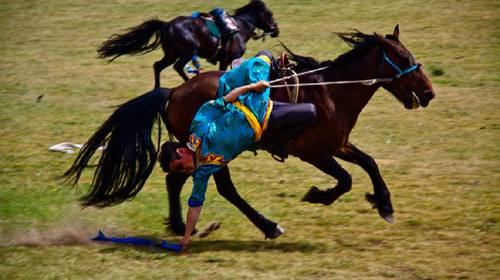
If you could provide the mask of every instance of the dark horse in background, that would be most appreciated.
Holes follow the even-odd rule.
[[[409,110],[421,106],[425,107],[435,95],[430,81],[413,56],[399,40],[399,29],[397,25],[392,35],[365,34],[360,32],[339,33],[340,38],[354,47],[333,61],[318,62],[311,58],[290,53],[291,59],[296,62],[295,71],[301,72],[322,67],[328,67],[321,71],[300,77],[300,83],[310,83],[345,80],[357,80],[377,78],[393,78],[386,82],[367,85],[358,83],[301,87],[299,94],[299,102],[313,102],[317,109],[317,121],[303,133],[287,144],[289,152],[338,180],[336,186],[325,190],[312,187],[302,200],[329,205],[351,189],[351,175],[336,161],[334,157],[359,165],[368,173],[373,183],[374,193],[365,195],[385,220],[392,222],[393,209],[389,191],[374,159],[349,142],[349,135],[355,124],[360,113],[377,90],[382,87],[391,93]],[[82,199],[83,205],[103,207],[113,205],[132,198],[140,191],[151,172],[157,159],[157,150],[151,138],[151,133],[156,121],[164,120],[169,130],[181,141],[188,141],[190,122],[200,105],[215,97],[219,77],[224,73],[215,71],[200,74],[174,89],[156,89],[121,105],[87,142],[66,174],[75,184],[99,146],[106,145],[95,171],[90,190]],[[277,224],[264,217],[240,197],[231,179],[228,165],[214,175],[218,192],[237,207],[269,238],[276,238],[282,233]],[[188,176],[184,174],[168,173],[166,178],[170,212],[170,226],[176,234],[184,234],[184,224],[181,214],[180,192]],[[272,99],[282,101],[288,101],[284,88],[272,89]]]
[[[193,55],[209,59],[214,62],[220,61],[219,70],[225,71],[234,59],[242,57],[246,49],[246,42],[253,37],[256,28],[260,29],[274,37],[278,36],[279,30],[272,13],[261,0],[253,0],[248,4],[236,10],[233,16],[240,30],[218,51],[219,39],[211,35],[203,19],[186,16],[179,16],[169,22],[153,19],[145,22],[138,26],[131,28],[129,32],[121,35],[114,35],[99,48],[98,53],[101,58],[111,58],[111,61],[122,55],[131,54],[142,54],[152,51],[161,45],[165,56],[154,64],[155,88],[160,87],[160,72],[165,68],[174,63],[174,68],[185,81],[189,79],[184,70],[185,65],[190,61]],[[149,44],[149,40],[155,35],[155,39]]]

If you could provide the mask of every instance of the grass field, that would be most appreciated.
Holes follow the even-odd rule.
[[[48,146],[65,141],[83,143],[112,111],[114,106],[151,89],[153,84],[152,63],[163,55],[160,50],[140,57],[123,57],[110,64],[96,58],[96,47],[110,35],[154,17],[165,20],[218,6],[233,9],[244,5],[247,1],[196,1],[166,0],[130,1],[34,0],[18,1],[0,0],[0,279],[392,279],[500,279],[500,63],[500,2],[487,0],[399,1],[325,1],[305,0],[265,1],[279,22],[281,33],[279,39],[297,53],[321,59],[332,59],[348,49],[333,33],[355,28],[367,33],[391,33],[395,24],[400,24],[400,38],[423,64],[438,94],[428,108],[408,112],[383,89],[378,92],[362,114],[351,136],[352,142],[375,158],[392,193],[396,223],[391,225],[382,220],[364,199],[364,193],[373,191],[370,180],[360,168],[341,162],[353,175],[353,190],[328,207],[303,203],[299,200],[312,184],[324,189],[335,185],[335,180],[295,158],[282,165],[263,152],[256,157],[247,152],[230,164],[233,179],[241,195],[263,214],[283,226],[287,232],[276,241],[265,241],[263,235],[235,208],[218,195],[211,180],[200,225],[212,220],[222,222],[221,229],[204,239],[194,239],[188,252],[182,255],[155,250],[90,243],[86,240],[101,228],[116,235],[145,235],[178,243],[179,238],[165,232],[162,222],[167,213],[164,175],[157,167],[145,187],[135,200],[105,209],[82,209],[76,204],[91,180],[89,171],[78,189],[63,184],[59,177],[70,165],[75,156],[48,152]],[[247,56],[265,48],[281,52],[277,39],[249,42]],[[162,73],[163,85],[173,87],[181,81],[171,68]],[[185,202],[191,189],[187,184],[181,199]]]

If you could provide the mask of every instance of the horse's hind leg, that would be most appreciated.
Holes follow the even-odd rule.
[[[242,212],[246,215],[248,219],[264,233],[266,238],[274,239],[278,237],[284,232],[282,228],[277,224],[267,219],[250,206],[246,201],[241,198],[236,189],[231,179],[229,170],[227,166],[214,174],[214,178],[216,183],[217,189],[220,194],[234,205]]]
[[[154,69],[155,84],[154,88],[159,88],[160,86],[160,75],[161,71],[167,67],[175,62],[177,58],[173,55],[172,55],[165,53],[165,56],[160,60],[154,63],[153,67]]]
[[[219,70],[220,71],[226,71],[229,65],[229,63],[225,61],[220,61]]]
[[[171,172],[166,175],[166,187],[168,196],[169,204],[169,217],[165,219],[165,223],[169,228],[173,232],[177,235],[183,235],[185,230],[185,225],[182,218],[182,214],[180,202],[180,195],[183,185],[189,176],[185,174],[175,173]]]
[[[336,178],[338,182],[336,186],[332,188],[323,191],[314,186],[309,191],[302,199],[302,201],[306,201],[312,203],[321,203],[325,205],[328,205],[332,203],[345,193],[351,190],[352,184],[352,180],[350,174],[344,169],[323,149],[319,150],[311,151],[303,154],[300,158],[316,167],[327,174]]]
[[[337,152],[336,156],[342,159],[358,165],[364,169],[369,175],[373,184],[374,190],[374,195],[367,193],[366,196],[367,200],[377,208],[380,216],[392,224],[393,220],[392,215],[394,211],[392,205],[390,197],[390,193],[381,175],[376,162],[371,156],[358,149],[352,144],[350,143]]]

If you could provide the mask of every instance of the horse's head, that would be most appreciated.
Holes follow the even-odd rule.
[[[251,17],[252,21],[251,23],[257,28],[262,30],[266,33],[273,37],[277,37],[279,34],[279,29],[277,24],[274,19],[273,14],[267,7],[263,1],[259,0],[253,0],[243,7],[236,10],[236,16],[246,14]]]
[[[426,107],[435,96],[435,94],[430,80],[424,72],[420,63],[418,63],[410,52],[399,40],[399,27],[397,24],[392,34],[384,37],[380,36],[382,47],[382,77],[393,77],[393,80],[383,85],[383,87],[394,95],[398,100],[404,104],[405,108],[410,109],[418,108],[419,106]]]

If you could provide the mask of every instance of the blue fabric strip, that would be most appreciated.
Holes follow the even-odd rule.
[[[158,241],[145,238],[133,237],[117,238],[119,237],[106,237],[100,229],[96,237],[91,238],[92,241],[98,241],[109,242],[134,245],[155,247],[172,251],[179,252],[182,250],[182,246],[179,244],[173,244],[166,242],[168,241],[162,240]]]
[[[383,52],[383,59],[397,72],[396,77],[397,78],[412,72],[418,69],[421,65],[422,64],[418,63],[404,70],[401,70],[386,54],[384,50]]]

